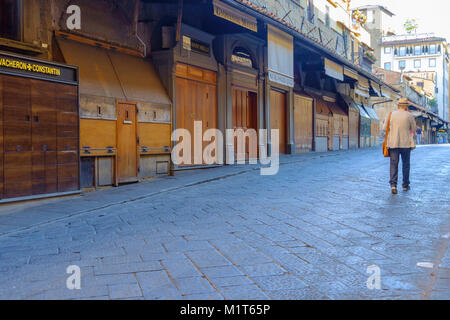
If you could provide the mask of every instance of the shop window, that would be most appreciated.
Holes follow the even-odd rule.
[[[387,54],[391,54],[392,50],[392,48],[390,47],[385,47],[384,49],[384,53]]]
[[[401,69],[401,70],[406,68],[406,62],[405,60],[401,60],[400,62],[399,60],[399,69]]]
[[[392,63],[388,62],[384,64],[384,69],[387,70],[391,70],[391,64]]]
[[[407,47],[400,47],[399,54],[401,56],[406,56],[407,54]]]
[[[429,59],[429,67],[436,67],[436,60],[434,57],[433,59]]]
[[[21,32],[21,0],[0,0],[0,37],[18,41],[22,41]]]
[[[421,68],[421,60],[414,60],[414,67],[417,68]]]

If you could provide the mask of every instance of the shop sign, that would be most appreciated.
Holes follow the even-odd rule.
[[[184,49],[188,51],[208,56],[210,56],[210,45],[207,43],[191,38],[187,36],[183,36],[183,49]]]
[[[241,12],[238,10],[219,1],[215,0],[214,3],[214,15],[221,18],[236,24],[240,26],[250,30],[256,32],[258,31],[257,22],[256,18],[253,17]]]
[[[39,78],[56,81],[76,83],[77,81],[77,73],[75,68],[71,67],[47,63],[32,59],[23,58],[5,54],[0,54],[0,73],[16,75],[20,75],[28,77]]]

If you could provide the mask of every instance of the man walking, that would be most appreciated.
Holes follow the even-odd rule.
[[[410,191],[410,160],[411,150],[415,148],[416,124],[414,117],[410,112],[408,112],[409,103],[407,99],[400,99],[398,106],[398,111],[395,111],[390,114],[385,121],[383,130],[386,132],[388,128],[389,118],[390,115],[390,126],[386,145],[390,152],[390,156],[391,160],[390,165],[390,182],[392,194],[397,194],[398,172],[398,168],[400,157],[402,158],[403,174],[403,191]]]
[[[420,145],[421,143],[422,133],[422,129],[421,127],[417,127],[416,133],[417,137],[417,145]]]

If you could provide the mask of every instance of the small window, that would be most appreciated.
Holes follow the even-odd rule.
[[[414,67],[417,68],[421,68],[421,60],[414,60]]]
[[[436,67],[436,60],[434,57],[433,59],[429,59],[429,67]]]
[[[401,60],[400,62],[399,60],[399,69],[405,69],[406,67],[406,62],[405,60]]]
[[[430,54],[436,54],[437,52],[437,48],[436,44],[434,44],[430,45],[429,55]]]
[[[406,56],[407,52],[407,47],[400,47],[399,54],[399,55],[403,57],[404,56]]]
[[[387,54],[391,54],[392,50],[392,48],[390,47],[385,47],[384,49],[384,53]]]
[[[21,0],[0,0],[0,37],[18,41],[21,41]]]
[[[384,69],[387,70],[391,70],[391,64],[392,63],[388,62],[384,64]]]

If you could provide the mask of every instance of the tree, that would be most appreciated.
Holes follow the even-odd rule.
[[[437,99],[435,98],[432,99],[428,101],[428,105],[433,108],[436,108],[438,105]]]
[[[405,23],[404,24],[404,28],[408,34],[411,34],[413,31],[416,32],[419,26],[415,19],[407,19]]]

